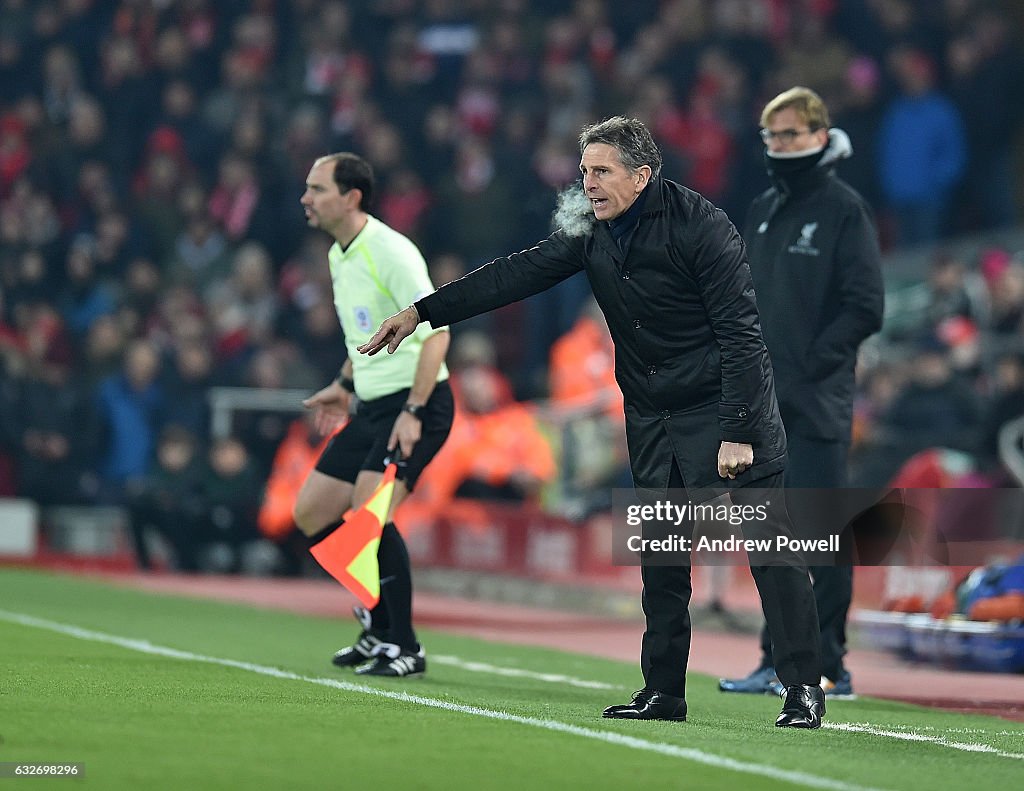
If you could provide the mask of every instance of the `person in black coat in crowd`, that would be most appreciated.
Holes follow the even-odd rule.
[[[662,156],[646,127],[635,119],[615,117],[584,128],[580,138],[583,191],[573,187],[560,199],[559,230],[531,249],[496,260],[424,298],[387,320],[359,352],[373,354],[386,347],[392,353],[423,319],[437,328],[536,294],[583,270],[608,321],[615,345],[617,382],[624,393],[628,444],[634,483],[640,492],[683,490],[696,499],[708,490],[729,490],[734,504],[753,502],[751,486],[772,490],[781,489],[787,443],[776,400],[771,364],[763,341],[743,241],[726,215],[697,193],[660,176]],[[640,656],[645,685],[628,704],[607,707],[603,715],[608,718],[685,720],[685,674],[690,642],[690,570],[685,561],[666,566],[648,554],[641,559],[647,625]],[[781,727],[819,728],[824,711],[816,610],[807,570],[796,563],[752,567],[775,645],[778,674],[786,688],[785,705],[775,724]],[[771,524],[772,531],[787,533],[790,525],[784,512]]]
[[[198,572],[200,555],[206,542],[206,515],[209,509],[202,490],[207,476],[201,462],[199,437],[187,427],[170,423],[160,433],[153,468],[145,477],[130,488],[127,502],[131,513],[132,536],[139,568],[146,570],[153,569],[148,532],[153,531],[167,543],[172,553],[169,562],[172,568],[186,572]]]
[[[843,130],[831,129],[827,107],[813,90],[797,86],[778,95],[765,106],[761,118],[766,167],[774,185],[753,201],[743,230],[766,344],[772,360],[780,409],[789,444],[785,483],[788,488],[834,489],[846,486],[855,387],[854,372],[859,344],[881,328],[884,300],[877,232],[871,210],[861,196],[834,174],[835,163],[852,155],[851,143]],[[853,695],[851,677],[842,660],[846,652],[846,620],[852,596],[853,567],[847,563],[811,568],[821,633],[823,687],[828,695]],[[762,630],[762,658],[757,668],[744,679],[721,679],[722,692],[771,693],[777,686],[768,629]],[[792,501],[789,510],[798,526],[813,515],[799,513],[807,497]]]

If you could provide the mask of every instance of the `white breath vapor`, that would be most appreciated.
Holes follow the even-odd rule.
[[[584,193],[580,182],[576,182],[565,189],[557,197],[557,205],[552,217],[553,222],[556,228],[561,228],[568,237],[581,237],[589,234],[595,221],[595,216],[591,203]]]

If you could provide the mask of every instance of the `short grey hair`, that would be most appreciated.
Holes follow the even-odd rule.
[[[650,166],[653,179],[659,176],[662,164],[662,155],[650,132],[642,122],[634,118],[626,118],[622,116],[614,116],[598,123],[586,126],[582,129],[579,140],[581,154],[586,147],[593,143],[602,143],[614,147],[618,152],[623,165],[633,171],[644,165]]]

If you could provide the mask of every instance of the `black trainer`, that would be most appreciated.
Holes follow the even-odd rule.
[[[356,674],[363,675],[389,677],[406,677],[424,675],[426,668],[425,652],[421,646],[416,652],[404,650],[396,644],[390,643],[380,643],[375,649],[375,660],[356,669]]]
[[[357,606],[353,608],[354,615],[363,627],[362,631],[354,644],[339,650],[332,657],[332,664],[339,667],[351,667],[365,663],[374,658],[377,647],[383,644],[383,631],[373,629],[370,612],[365,608]]]

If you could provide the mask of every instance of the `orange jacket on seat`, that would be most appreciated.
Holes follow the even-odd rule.
[[[487,413],[474,413],[465,408],[457,375],[451,378],[457,406],[452,428],[447,441],[420,477],[412,499],[430,502],[436,509],[447,505],[463,482],[472,478],[497,487],[508,483],[518,475],[525,475],[542,482],[548,482],[556,476],[556,465],[551,448],[530,408],[511,400],[510,389],[501,384],[503,378],[495,371],[490,374],[496,378],[496,390],[500,395],[499,404]]]
[[[551,399],[557,405],[567,407],[582,407],[608,399],[607,414],[623,421],[623,399],[614,377],[614,350],[608,330],[592,318],[585,315],[579,318],[570,331],[556,340],[551,349],[550,362]]]

